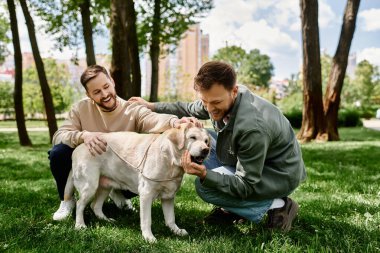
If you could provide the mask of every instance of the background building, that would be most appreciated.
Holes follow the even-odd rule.
[[[193,88],[193,80],[202,64],[209,60],[209,36],[202,34],[199,24],[191,26],[184,34],[177,47],[172,46],[168,46],[170,53],[160,59],[159,68],[159,89],[158,94],[160,99],[170,98],[191,100],[195,98],[195,94]],[[146,73],[144,78],[145,82],[145,90],[143,87],[142,92],[143,96],[149,96],[151,83],[151,63],[148,54],[145,58],[145,67]]]

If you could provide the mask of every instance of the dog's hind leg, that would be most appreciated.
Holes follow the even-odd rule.
[[[108,188],[99,187],[95,195],[94,201],[92,202],[91,207],[97,217],[100,219],[108,221],[114,221],[114,219],[109,218],[103,213],[102,209],[104,201],[105,201],[109,194],[111,190],[112,189]]]
[[[177,226],[175,222],[174,205],[174,198],[167,199],[161,198],[161,200],[162,208],[165,220],[165,224],[172,230],[174,234],[181,236],[189,235],[185,229],[181,229]]]
[[[142,233],[144,239],[151,243],[156,242],[156,239],[153,234],[151,230],[152,219],[151,214],[151,210],[153,201],[156,196],[155,196],[151,193],[147,193],[145,194],[141,194],[140,197],[140,222]]]
[[[74,177],[74,183],[75,187],[79,193],[79,198],[77,201],[77,207],[75,221],[75,228],[77,229],[86,228],[86,224],[84,222],[83,213],[85,208],[94,196],[98,187],[98,181],[99,181],[94,174],[96,174],[96,170],[94,170],[94,173],[90,176],[82,173],[78,173]],[[87,175],[87,181],[80,177]]]
[[[86,228],[86,226],[84,220],[83,213],[85,208],[94,196],[96,192],[97,188],[97,181],[96,183],[90,180],[91,181],[89,181],[85,183],[82,181],[82,183],[77,183],[76,186],[80,196],[77,202],[76,211],[76,221],[75,228],[77,229]]]

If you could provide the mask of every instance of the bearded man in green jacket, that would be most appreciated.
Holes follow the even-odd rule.
[[[169,103],[150,103],[140,98],[134,97],[128,101],[143,104],[154,112],[173,114],[179,117],[190,116],[200,119],[211,119],[215,132],[211,130],[212,141],[210,157],[202,164],[197,164],[191,160],[189,153],[185,152],[182,161],[185,172],[197,176],[195,183],[196,191],[203,200],[217,206],[209,216],[205,218],[204,222],[215,223],[236,222],[243,218],[258,223],[268,214],[267,228],[289,231],[300,207],[295,201],[288,197],[306,177],[305,168],[300,148],[291,125],[277,107],[264,99],[254,94],[245,87],[236,83],[236,73],[230,65],[221,62],[213,61],[205,64],[201,67],[194,81],[194,88],[200,99],[190,103],[181,102]]]

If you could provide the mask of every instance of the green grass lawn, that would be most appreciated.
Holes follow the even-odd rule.
[[[195,223],[210,212],[212,206],[202,202],[197,196],[193,186],[194,176],[185,176],[183,185],[176,198],[176,216],[177,224],[189,232],[189,236],[179,237],[172,234],[164,224],[163,216],[159,202],[155,202],[152,212],[153,220],[152,230],[159,241],[155,244],[146,243],[141,236],[138,213],[118,210],[110,201],[106,203],[104,209],[105,214],[115,219],[117,223],[109,223],[97,220],[88,207],[85,213],[85,219],[89,229],[81,231],[74,230],[74,217],[64,222],[52,222],[52,215],[59,203],[53,179],[48,166],[47,151],[50,146],[48,142],[48,134],[43,132],[31,132],[30,136],[34,144],[33,148],[19,147],[17,133],[0,133],[0,251],[13,252],[265,252],[380,252],[380,132],[362,128],[340,129],[342,141],[321,144],[311,143],[302,145],[304,159],[307,167],[308,180],[291,196],[299,202],[301,208],[292,230],[288,233],[266,231],[263,224],[254,224],[248,223],[231,226],[200,225]],[[137,208],[139,203],[135,197],[134,203]]]

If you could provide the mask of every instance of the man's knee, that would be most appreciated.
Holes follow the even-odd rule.
[[[71,166],[72,161],[71,159],[72,153],[74,149],[69,146],[65,144],[57,144],[47,153],[49,153],[50,167],[53,172],[59,170],[57,171],[62,171],[62,170],[66,171],[63,173],[67,174],[67,172],[71,170]],[[61,173],[63,172],[58,172]]]
[[[207,199],[208,199],[207,196],[207,188],[202,186],[201,181],[200,183],[200,179],[198,176],[195,180],[195,188],[198,195],[203,201],[208,202]]]
[[[54,145],[52,149],[48,152],[50,161],[56,161],[67,160],[67,158],[71,159],[71,156],[74,149],[69,146],[65,144],[59,143],[61,144]]]

